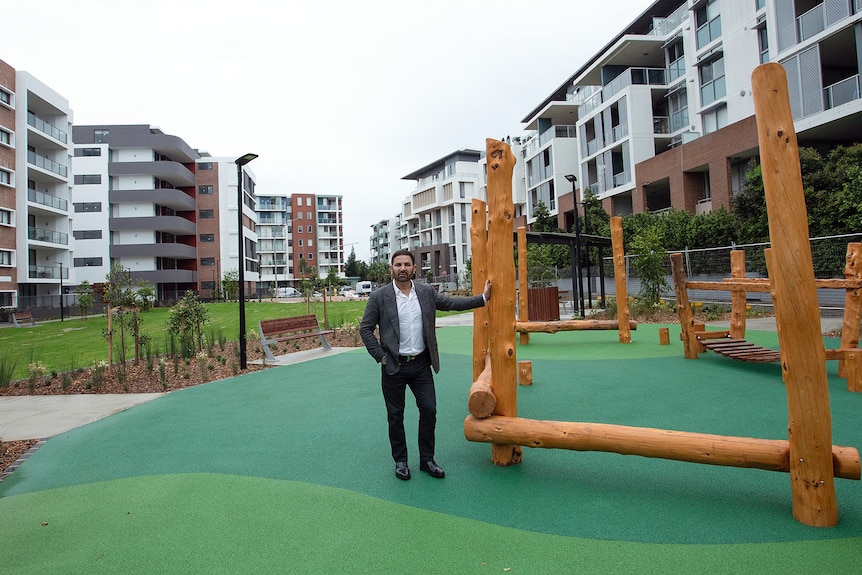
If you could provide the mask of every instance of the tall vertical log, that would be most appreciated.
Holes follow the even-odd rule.
[[[527,251],[526,228],[520,225],[517,230],[518,262],[519,289],[518,291],[519,321],[529,321],[529,301],[528,268]],[[530,333],[521,332],[520,337],[520,345],[529,345]]]
[[[680,319],[681,337],[684,345],[684,357],[687,359],[697,359],[699,351],[699,346],[695,334],[694,320],[688,296],[686,284],[683,257],[681,253],[674,253],[670,256],[672,268],[672,275],[674,284],[677,310],[678,315]]]
[[[517,417],[517,367],[515,337],[515,275],[512,242],[514,207],[512,196],[512,176],[516,160],[509,145],[493,139],[486,139],[486,147],[488,178],[487,189],[489,209],[488,240],[488,275],[492,283],[492,295],[489,312],[489,329],[491,357],[492,388],[497,401],[495,415]],[[508,465],[519,463],[521,459],[521,447],[516,445],[492,444],[492,460],[495,465]]]
[[[834,526],[838,520],[832,461],[832,431],[824,348],[822,339],[802,182],[797,140],[789,100],[786,74],[781,64],[769,63],[758,66],[751,74],[771,244],[770,281],[779,303],[775,310],[783,374],[788,396],[788,431],[790,451],[790,472],[793,514],[798,521],[810,526]]]
[[[472,215],[470,228],[472,260],[471,266],[472,278],[472,294],[481,293],[484,289],[484,283],[488,275],[487,242],[487,205],[483,200],[473,198],[471,202]],[[489,316],[487,307],[473,309],[473,381],[477,380],[485,367],[485,356],[488,350],[489,340]]]
[[[627,280],[625,264],[625,258],[623,242],[622,219],[616,215],[610,219],[615,282],[619,327],[619,343],[631,343],[630,320],[626,284]]]
[[[844,316],[842,326],[841,348],[858,348],[860,336],[860,316],[862,316],[862,288],[847,288],[845,296]],[[862,279],[862,243],[849,243],[847,249],[844,275],[847,280],[857,280]],[[857,376],[852,378],[847,375],[848,361],[841,359],[839,363],[838,375],[847,378],[848,391],[862,392]]]
[[[731,296],[730,337],[737,339],[744,339],[746,328],[746,293],[742,291],[732,291]],[[730,254],[731,256],[731,278],[745,278],[746,273],[745,268],[745,252],[742,250],[732,250]]]

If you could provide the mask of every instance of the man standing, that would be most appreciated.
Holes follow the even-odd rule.
[[[430,285],[413,282],[415,263],[412,253],[406,250],[398,250],[391,258],[391,273],[393,282],[374,291],[370,297],[358,330],[368,353],[381,365],[383,395],[387,409],[389,435],[396,476],[403,480],[411,479],[403,419],[407,386],[415,397],[419,415],[418,440],[421,470],[436,478],[444,478],[445,472],[434,460],[436,415],[436,397],[432,371],[439,372],[439,358],[435,327],[435,310],[468,310],[483,306],[491,296],[491,281],[486,280],[483,294],[471,297],[451,297],[440,294]],[[374,336],[377,327],[379,336]]]

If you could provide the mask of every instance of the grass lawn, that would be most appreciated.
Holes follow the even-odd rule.
[[[34,327],[0,329],[0,374],[4,371],[3,366],[15,361],[15,367],[11,380],[26,379],[29,363],[40,360],[49,371],[62,372],[93,365],[97,360],[108,360],[108,345],[103,333],[107,328],[107,317],[97,316],[86,319],[67,319],[63,322],[55,321],[38,324]],[[263,301],[246,303],[246,326],[249,339],[258,337],[258,321],[262,319],[313,314],[323,323],[324,315],[323,302],[284,303]],[[210,320],[203,330],[207,338],[223,336],[226,341],[237,341],[239,337],[239,315],[237,302],[205,304]],[[166,328],[171,308],[157,308],[141,314],[141,334],[150,336],[154,348],[163,353],[168,349]],[[366,304],[366,300],[326,302],[327,325],[337,327],[360,320]],[[127,358],[134,358],[134,340],[130,335],[127,339]],[[115,324],[114,361],[119,357],[117,328]]]

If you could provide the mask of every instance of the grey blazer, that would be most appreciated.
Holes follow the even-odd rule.
[[[379,363],[386,356],[386,371],[391,375],[398,372],[400,365],[398,359],[399,351],[400,331],[396,298],[393,285],[389,283],[372,292],[360,324],[359,333],[369,354]],[[414,287],[420,304],[425,344],[430,354],[432,366],[435,372],[439,372],[439,355],[436,334],[435,310],[469,310],[485,305],[482,295],[467,297],[450,297],[439,293],[431,285],[414,282]],[[379,339],[375,335],[375,328],[379,328]]]

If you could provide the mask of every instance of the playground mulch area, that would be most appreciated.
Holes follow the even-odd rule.
[[[437,460],[448,472],[444,480],[429,478],[412,459],[414,478],[405,482],[395,478],[387,442],[385,410],[379,388],[379,368],[362,349],[309,362],[265,370],[181,390],[49,440],[0,484],[0,565],[11,573],[331,573],[635,573],[848,573],[862,562],[862,483],[836,479],[839,526],[817,529],[793,520],[788,474],[711,466],[615,454],[524,448],[522,464],[499,469],[490,463],[490,446],[464,440],[463,427],[471,378],[471,327],[440,328],[442,371],[436,378],[439,410]],[[532,334],[530,345],[517,347],[518,359],[533,360],[533,386],[519,386],[518,415],[533,419],[594,422],[776,439],[787,438],[787,401],[779,364],[745,364],[707,353],[696,360],[683,360],[678,326],[640,325],[628,345],[619,344],[616,331]],[[862,394],[849,394],[832,360],[827,363],[835,445],[862,447]],[[765,347],[778,347],[775,332],[748,332],[747,339]],[[415,456],[416,411],[408,401],[407,426],[411,454]],[[671,346],[659,346],[658,327],[671,328]],[[827,337],[827,348],[839,343]]]

